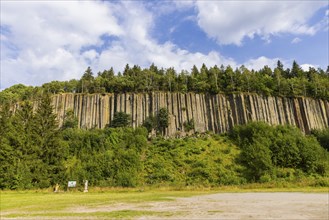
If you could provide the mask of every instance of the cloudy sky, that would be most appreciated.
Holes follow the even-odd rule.
[[[328,63],[329,5],[327,0],[297,1],[292,0],[252,1],[195,1],[191,0],[169,1],[162,0],[136,1],[19,1],[1,0],[1,81],[0,90],[15,84],[37,85],[54,80],[67,80],[80,77],[89,65],[95,73],[111,67],[121,72],[126,64],[148,67],[152,63],[165,68],[174,67],[178,70],[190,70],[194,64],[198,66],[204,63],[208,66],[225,64],[237,67],[244,65],[249,68],[259,69],[265,65],[273,67],[279,58],[288,69],[294,59],[306,69],[310,65],[326,69]]]

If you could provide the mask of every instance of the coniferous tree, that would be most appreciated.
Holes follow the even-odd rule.
[[[0,111],[0,162],[1,166],[0,167],[0,189],[9,188],[11,188],[15,170],[14,167],[13,162],[15,159],[14,150],[12,146],[10,144],[8,137],[11,136],[11,114],[9,109],[9,105],[8,103],[1,106]]]
[[[87,92],[87,93],[91,93],[95,92],[93,90],[93,84],[94,78],[93,73],[90,67],[88,67],[87,70],[86,70],[81,78],[80,82],[81,86],[81,91],[82,93]]]
[[[303,71],[297,62],[294,60],[292,66],[291,72],[290,73],[292,77],[301,77],[303,75]]]
[[[46,93],[42,98],[38,106],[35,116],[34,136],[36,143],[40,150],[40,158],[46,166],[44,171],[43,182],[42,186],[56,183],[63,178],[62,173],[64,169],[62,166],[63,153],[64,153],[63,145],[60,141],[59,131],[56,116],[53,112],[53,107],[51,101],[51,97]]]

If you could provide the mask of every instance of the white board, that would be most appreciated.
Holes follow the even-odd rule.
[[[76,181],[68,181],[68,187],[76,187]]]

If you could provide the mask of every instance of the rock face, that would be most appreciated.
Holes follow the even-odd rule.
[[[54,95],[53,100],[54,111],[61,126],[66,112],[72,109],[78,120],[80,128],[103,128],[110,123],[113,118],[114,112],[124,112],[130,114],[132,118],[131,122],[133,127],[141,125],[146,118],[151,115],[156,115],[160,108],[167,108],[169,115],[169,126],[166,130],[166,135],[170,136],[185,135],[183,123],[193,118],[195,126],[194,132],[200,132],[212,131],[216,133],[220,133],[230,130],[234,125],[243,124],[252,121],[264,121],[272,125],[285,124],[289,124],[299,127],[303,132],[308,133],[312,129],[320,129],[329,127],[329,102],[326,100],[317,100],[310,98],[302,98],[264,97],[253,94],[233,94],[228,96],[221,94],[216,95],[188,93],[184,94],[180,93],[173,93],[156,92],[152,93],[132,94],[62,94]]]

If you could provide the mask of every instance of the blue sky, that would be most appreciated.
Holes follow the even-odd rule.
[[[35,86],[53,80],[67,80],[80,77],[89,65],[95,73],[111,67],[121,72],[126,64],[148,67],[152,63],[164,68],[174,67],[179,71],[184,69],[190,70],[194,64],[200,67],[204,62],[207,66],[222,65],[236,67],[243,65],[249,68],[258,69],[266,65],[274,67],[279,58],[288,69],[294,59],[306,70],[310,66],[326,69],[329,59],[328,44],[329,8],[328,1],[210,1],[167,1],[5,1],[1,1],[1,81],[0,90],[18,83]]]

